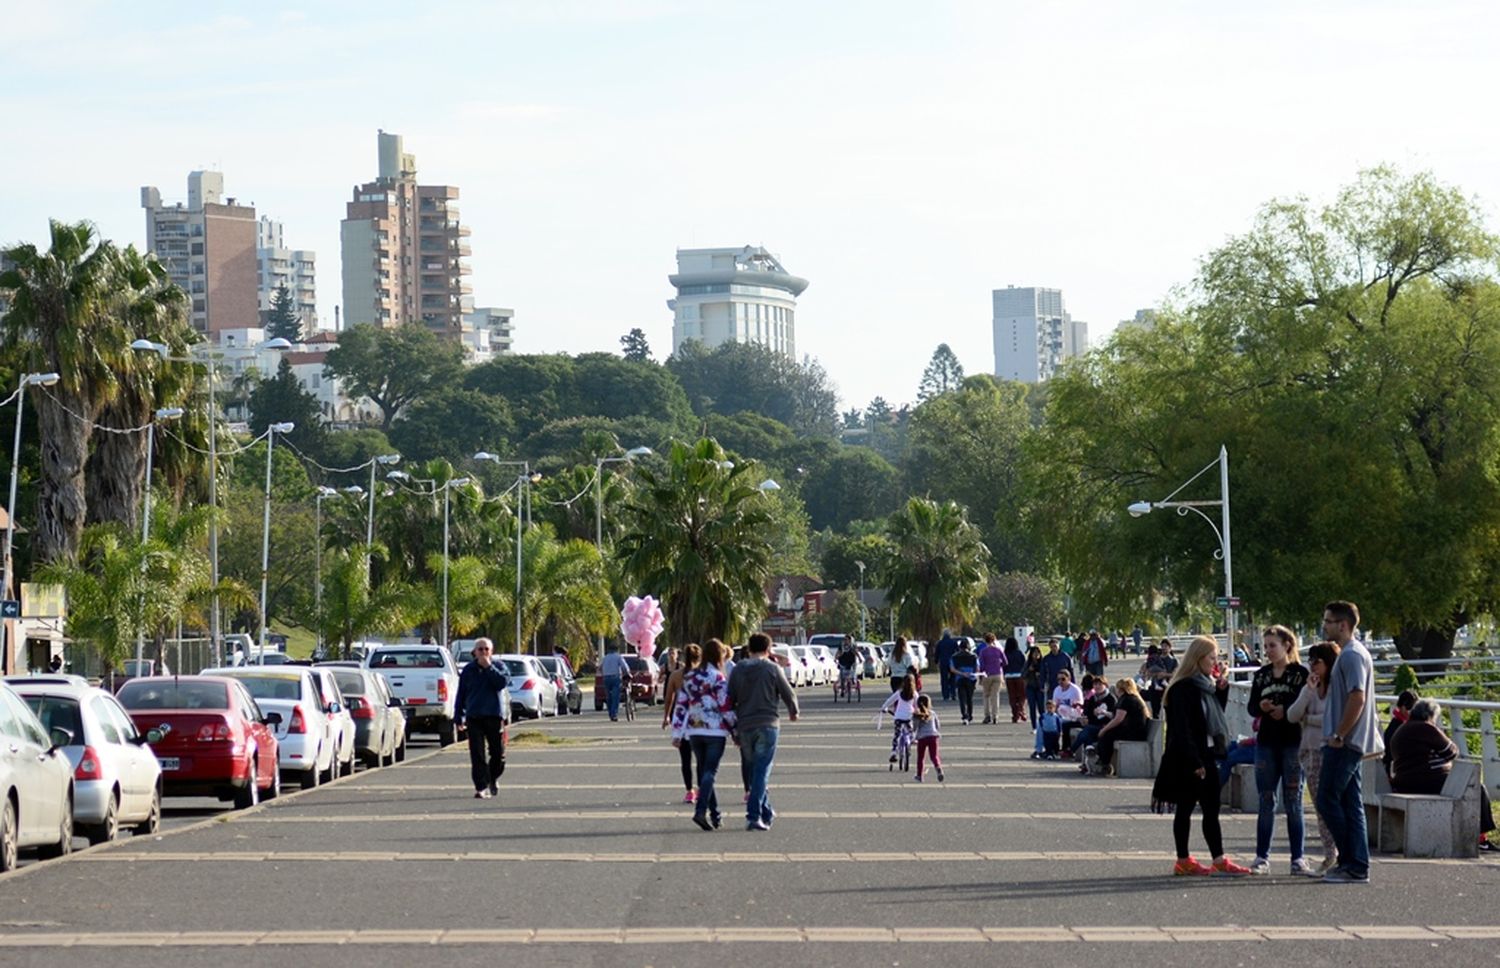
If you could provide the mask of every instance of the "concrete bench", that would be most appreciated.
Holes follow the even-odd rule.
[[[1147,738],[1142,741],[1122,741],[1115,744],[1113,760],[1115,775],[1122,778],[1154,778],[1158,770],[1163,749],[1163,727],[1161,719],[1153,719],[1148,722]]]
[[[1221,805],[1240,812],[1259,813],[1259,797],[1254,764],[1237,764],[1231,770],[1228,782],[1221,787]]]
[[[1479,765],[1476,761],[1456,760],[1439,795],[1404,794],[1391,792],[1380,794],[1378,848],[1381,852],[1401,852],[1408,857],[1437,858],[1476,858],[1480,824]]]
[[[1361,797],[1366,816],[1366,825],[1368,845],[1373,849],[1378,849],[1381,820],[1381,799],[1384,795],[1392,793],[1388,775],[1382,762],[1379,758],[1363,760],[1361,764]]]

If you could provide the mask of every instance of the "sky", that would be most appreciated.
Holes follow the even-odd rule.
[[[922,369],[938,343],[948,342],[968,372],[993,372],[990,291],[1007,285],[1060,287],[1073,317],[1089,321],[1093,339],[1192,280],[1200,258],[1248,226],[1267,200],[1302,195],[1320,203],[1374,164],[1429,171],[1475,197],[1498,226],[1500,131],[1494,124],[1500,7],[1478,2],[1010,2],[687,2],[683,0],[498,0],[488,3],[187,3],[0,0],[0,79],[8,117],[0,132],[0,243],[45,240],[47,218],[89,219],[117,243],[145,243],[139,187],[157,185],[168,202],[184,199],[190,169],[222,170],[228,194],[283,222],[288,245],[317,251],[320,318],[328,326],[340,297],[339,222],[354,185],[376,178],[376,129],[402,134],[423,183],[459,186],[463,221],[470,227],[475,303],[514,308],[518,352],[616,351],[625,331],[643,328],[659,360],[671,351],[670,284],[677,247],[764,245],[811,285],[798,300],[797,347],[827,369],[846,408],[914,400]]]

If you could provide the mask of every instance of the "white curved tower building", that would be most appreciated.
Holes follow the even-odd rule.
[[[674,311],[673,342],[674,353],[686,340],[699,340],[709,349],[730,341],[759,343],[791,359],[795,359],[795,320],[796,298],[808,286],[808,280],[788,274],[777,258],[762,247],[746,246],[739,248],[677,249],[678,272],[668,277],[678,294],[666,304]]]

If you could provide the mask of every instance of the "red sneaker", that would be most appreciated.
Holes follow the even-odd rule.
[[[1216,874],[1236,876],[1247,875],[1251,872],[1249,869],[1235,863],[1226,856],[1215,862],[1212,866],[1212,872]]]
[[[1213,868],[1202,865],[1191,857],[1177,860],[1172,871],[1174,876],[1205,876],[1213,873]]]

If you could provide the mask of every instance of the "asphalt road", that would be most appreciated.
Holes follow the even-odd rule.
[[[886,768],[887,736],[874,730],[875,701],[834,708],[827,689],[804,691],[804,719],[784,725],[772,792],[779,818],[769,834],[743,830],[737,757],[730,751],[723,772],[725,829],[704,833],[689,821],[674,751],[659,728],[659,708],[630,725],[592,713],[515,728],[562,738],[563,745],[516,744],[497,800],[473,800],[464,748],[414,754],[405,765],[364,773],[245,812],[217,812],[152,838],[132,838],[0,877],[0,965],[201,965],[247,946],[246,958],[296,959],[305,964],[406,964],[419,957],[465,966],[516,956],[532,964],[618,965],[955,963],[959,959],[1037,964],[1196,963],[1398,964],[1420,957],[1495,959],[1500,923],[1494,904],[1500,864],[1377,859],[1371,887],[1332,886],[1287,876],[1284,847],[1269,878],[1172,879],[1170,820],[1147,813],[1147,782],[1084,778],[1068,764],[1030,762],[1031,735],[1025,726],[960,726],[946,707],[943,750],[947,781],[919,783]],[[1225,825],[1230,854],[1246,861],[1253,848],[1254,818],[1228,814]]]

